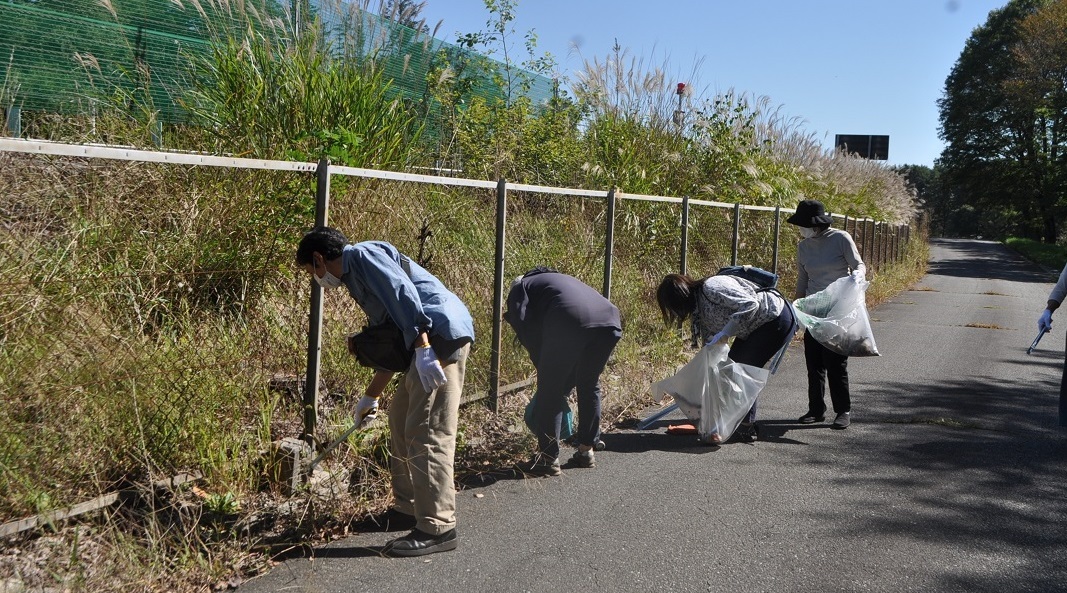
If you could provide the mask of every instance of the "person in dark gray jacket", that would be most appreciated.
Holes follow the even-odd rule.
[[[559,439],[563,414],[571,388],[577,391],[578,412],[575,438],[577,450],[566,465],[578,467],[593,467],[595,463],[593,448],[599,439],[601,416],[601,390],[599,378],[622,334],[619,309],[594,289],[576,278],[544,266],[528,272],[513,283],[506,300],[507,309],[503,317],[515,331],[518,340],[528,352],[537,370],[537,388],[533,400],[533,427],[538,443],[538,451],[528,463],[519,464],[518,469],[528,475],[550,476],[560,474]]]

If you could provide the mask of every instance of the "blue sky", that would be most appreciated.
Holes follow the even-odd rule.
[[[938,121],[937,101],[941,96],[945,80],[974,28],[984,24],[990,11],[1005,6],[1005,0],[520,0],[514,25],[517,44],[530,28],[538,34],[538,53],[551,52],[559,64],[559,73],[572,79],[585,61],[608,56],[615,41],[650,67],[663,66],[681,82],[692,82],[696,92],[707,97],[732,89],[757,97],[766,96],[781,117],[800,120],[800,129],[832,147],[835,134],[890,135],[889,165],[915,164],[932,166],[944,146],[937,135]],[[453,42],[457,34],[485,30],[489,15],[483,0],[429,0],[422,14],[431,28],[441,23],[436,37]]]

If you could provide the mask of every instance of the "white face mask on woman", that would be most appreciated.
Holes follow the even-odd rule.
[[[802,227],[801,226],[800,231],[801,236],[805,239],[814,237],[817,233],[816,228]]]

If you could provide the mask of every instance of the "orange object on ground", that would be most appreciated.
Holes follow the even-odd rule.
[[[677,425],[669,425],[667,429],[668,434],[682,435],[697,434],[697,427],[692,424],[681,424]]]

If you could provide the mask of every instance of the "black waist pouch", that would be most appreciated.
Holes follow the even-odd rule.
[[[383,323],[371,326],[364,326],[363,330],[348,337],[348,349],[356,358],[360,365],[377,370],[397,372],[405,372],[409,368],[414,354],[414,350],[407,348],[403,334],[399,327],[391,320],[387,320]]]

